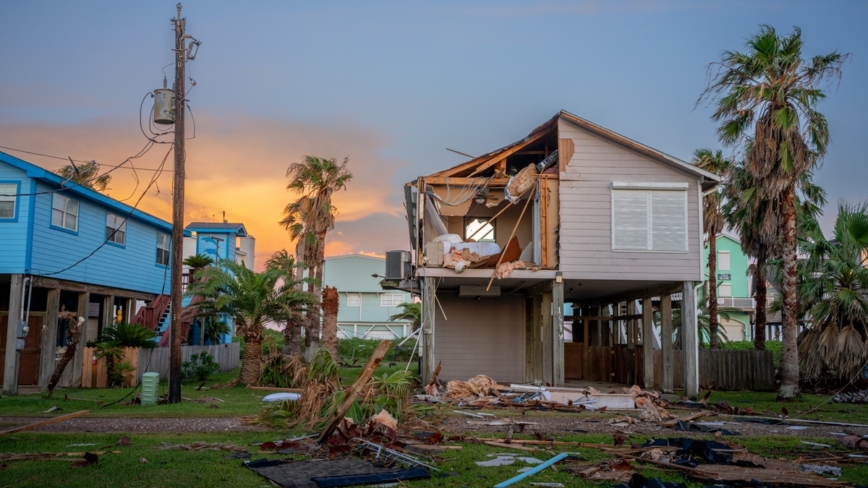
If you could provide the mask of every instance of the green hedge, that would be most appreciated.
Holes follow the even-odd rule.
[[[780,366],[782,354],[782,341],[770,341],[766,340],[766,350],[772,351],[774,358],[774,362],[775,368],[779,368]],[[741,350],[754,350],[754,341],[731,341],[723,344],[722,349]]]
[[[364,365],[381,341],[374,339],[367,339],[355,338],[339,340],[338,345],[338,352],[339,358],[342,363],[349,364]],[[408,361],[416,343],[415,339],[411,339],[405,342],[401,347],[397,345],[403,339],[392,340],[392,345],[383,362],[394,362]]]

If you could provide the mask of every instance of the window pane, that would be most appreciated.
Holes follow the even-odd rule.
[[[487,241],[494,242],[495,238],[495,232],[493,224],[489,223],[487,218],[465,218],[465,233],[464,238],[466,239],[472,236],[475,241]]]
[[[122,230],[120,230],[116,232],[115,237],[115,242],[120,244],[123,245],[125,244],[125,232]]]
[[[624,191],[613,191],[613,228],[612,243],[613,249],[628,250],[648,250],[648,191],[640,191],[626,190]]]
[[[77,228],[77,219],[76,215],[70,214],[66,214],[65,218],[64,227],[71,230],[76,230]]]
[[[114,241],[114,238],[113,233],[116,231],[112,227],[107,225],[106,228],[106,240],[113,241]]]
[[[62,211],[57,209],[53,209],[52,212],[52,225],[59,227],[62,227],[63,217],[63,213]]]
[[[686,197],[687,191],[664,191],[656,190],[650,192],[651,198],[652,249],[656,251],[687,251],[687,227],[686,216],[687,206]]]
[[[67,199],[67,203],[66,210],[67,212],[77,216],[78,214],[78,207],[79,205],[77,200]]]
[[[52,202],[53,209],[63,210],[65,209],[66,199],[64,196],[57,194],[56,193],[53,197],[53,204]]]
[[[16,198],[17,186],[18,185],[12,184],[5,183],[7,184],[0,184],[0,201],[5,201],[14,202]]]
[[[717,269],[725,271],[730,270],[730,252],[720,252],[718,255],[718,264]]]
[[[8,201],[0,201],[0,218],[14,218],[14,202]]]

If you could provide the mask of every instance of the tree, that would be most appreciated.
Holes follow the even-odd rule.
[[[784,333],[779,400],[789,400],[799,396],[799,381],[796,312],[797,221],[795,196],[796,184],[804,173],[809,172],[824,155],[829,141],[828,125],[824,116],[816,110],[817,103],[826,96],[820,85],[829,78],[840,78],[842,65],[848,56],[836,52],[803,60],[801,32],[797,27],[790,36],[779,36],[771,26],[762,26],[758,35],[748,40],[746,53],[725,51],[716,73],[701,98],[713,97],[717,103],[712,119],[721,123],[717,132],[723,143],[730,146],[745,144],[745,168],[759,184],[757,188],[769,200],[777,199],[780,206],[780,247],[783,266],[782,296],[783,300],[782,318]]]
[[[339,297],[338,290],[334,287],[325,286],[322,295],[323,323],[323,329],[322,342],[325,348],[329,353],[334,361],[338,361],[337,317],[339,310]]]
[[[280,272],[270,268],[258,274],[242,264],[229,260],[220,260],[217,266],[204,269],[201,273],[201,279],[191,284],[186,295],[204,297],[196,306],[210,307],[215,313],[223,313],[229,316],[236,322],[236,334],[245,338],[245,344],[239,381],[246,385],[254,385],[258,383],[261,369],[261,347],[264,323],[270,321],[280,321],[285,320],[286,309],[303,306],[311,301],[308,295],[301,293],[289,286],[277,284],[282,276]]]
[[[407,321],[411,322],[411,328],[414,333],[421,325],[421,302],[413,303],[406,302],[399,305],[402,311],[389,317],[388,321]]]
[[[304,252],[303,259],[308,269],[308,276],[316,280],[308,284],[308,291],[320,300],[322,295],[321,287],[323,273],[325,242],[328,231],[334,227],[336,209],[332,203],[332,197],[334,192],[344,189],[353,176],[347,168],[348,158],[339,164],[337,160],[306,156],[303,162],[290,164],[286,174],[290,181],[286,188],[299,195],[299,199],[287,205],[284,211],[285,218],[279,222],[298,239],[302,239]],[[307,308],[306,322],[305,351],[306,358],[310,361],[320,346],[320,321],[322,305],[321,301]]]
[[[806,376],[815,377],[825,373],[833,374],[841,381],[849,381],[862,373],[862,368],[868,360],[868,277],[866,265],[868,258],[868,203],[857,205],[845,205],[839,207],[831,239],[826,238],[818,228],[809,229],[807,238],[801,240],[801,251],[807,258],[799,262],[799,276],[798,297],[813,325],[799,336],[800,363]]]
[[[213,264],[213,259],[208,256],[204,254],[196,254],[190,256],[183,260],[183,264],[190,268],[190,275],[192,279],[198,271],[204,268]]]
[[[302,289],[303,284],[312,281],[312,279],[302,277],[301,273],[305,265],[299,262],[284,249],[275,253],[266,263],[266,267],[279,273],[284,286],[288,286],[299,293],[304,293]],[[284,344],[283,355],[301,356],[301,333],[303,318],[300,307],[293,307],[285,311]],[[309,295],[313,303],[313,295]]]
[[[708,303],[710,339],[710,348],[718,349],[718,336],[717,332],[719,327],[717,296],[717,258],[716,241],[717,237],[724,229],[724,218],[721,208],[723,188],[717,188],[703,196],[703,225],[709,248],[708,267],[709,272]],[[713,151],[709,149],[697,149],[694,154],[693,164],[699,168],[717,175],[725,179],[733,163],[728,159],[723,157],[722,151]]]
[[[56,171],[59,176],[75,184],[89,188],[99,192],[105,191],[112,178],[110,174],[99,175],[100,165],[93,161],[85,163],[81,163],[75,166],[67,165]]]

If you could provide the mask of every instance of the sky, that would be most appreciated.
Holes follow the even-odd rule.
[[[202,43],[195,60],[188,62],[188,97],[193,118],[188,116],[187,164],[186,221],[225,219],[242,223],[257,240],[257,268],[275,251],[295,247],[278,223],[285,205],[297,197],[286,189],[285,169],[307,155],[348,160],[354,176],[347,189],[336,194],[337,224],[327,242],[327,254],[365,253],[381,255],[388,250],[409,248],[403,205],[402,184],[467,160],[446,147],[477,156],[519,139],[562,109],[687,161],[697,148],[720,148],[708,103],[696,103],[708,81],[708,67],[727,50],[739,50],[765,23],[787,34],[797,25],[803,31],[805,57],[838,51],[851,54],[840,81],[827,86],[828,97],[818,107],[828,118],[832,143],[814,181],[826,189],[829,202],[821,222],[828,230],[839,203],[868,201],[863,144],[868,125],[868,28],[868,1],[639,1],[287,2],[230,2],[184,1],[187,32]],[[117,166],[147,143],[137,119],[147,122],[152,102],[149,93],[162,86],[164,73],[172,80],[174,2],[38,2],[7,2],[0,25],[0,146]],[[140,196],[170,147],[158,144],[131,169],[116,169],[108,194],[132,203]],[[171,216],[171,171],[165,171],[142,199],[139,208],[169,220]],[[64,161],[0,149],[51,170],[61,167]]]

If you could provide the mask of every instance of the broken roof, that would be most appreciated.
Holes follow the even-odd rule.
[[[673,168],[698,176],[710,187],[720,181],[720,177],[675,157],[626,137],[561,109],[558,114],[534,129],[525,137],[520,140],[445,170],[434,173],[425,177],[474,177],[513,154],[530,145],[542,139],[556,130],[558,121],[562,119],[566,122],[586,131]]]

